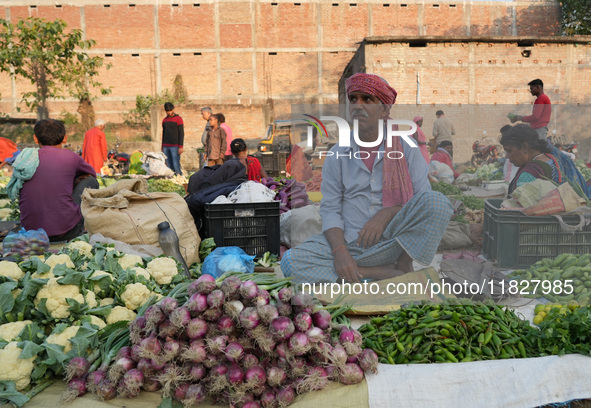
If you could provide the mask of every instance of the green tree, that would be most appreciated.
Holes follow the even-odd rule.
[[[82,103],[91,101],[91,88],[100,88],[101,94],[109,94],[110,90],[97,81],[98,71],[103,64],[103,59],[97,56],[91,57],[84,51],[90,48],[96,43],[92,40],[85,40],[82,31],[78,29],[66,30],[67,24],[62,20],[49,21],[38,18],[27,18],[14,24],[7,20],[0,20],[0,72],[9,73],[12,77],[30,81],[36,90],[22,93],[22,99],[31,110],[36,110],[38,119],[48,118],[47,100],[51,98],[64,98],[69,95],[78,99]]]
[[[561,21],[563,35],[591,35],[591,0],[561,0],[561,12],[562,16]]]

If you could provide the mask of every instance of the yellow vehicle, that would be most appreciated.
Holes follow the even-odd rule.
[[[285,172],[286,160],[295,145],[299,146],[303,151],[305,156],[310,160],[312,159],[318,150],[325,150],[335,144],[338,139],[338,130],[335,123],[327,124],[327,130],[329,134],[329,139],[323,138],[318,144],[317,131],[309,123],[303,120],[276,120],[268,126],[264,136],[258,145],[256,155],[259,159],[264,170],[271,176],[278,176]],[[312,129],[311,133],[308,128]]]

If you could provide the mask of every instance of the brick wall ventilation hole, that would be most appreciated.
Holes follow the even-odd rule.
[[[132,57],[138,57],[141,55],[139,54],[131,54]]]
[[[174,3],[173,5],[172,3],[172,7],[179,7],[179,4]]]
[[[439,8],[439,4],[433,4],[433,8]]]
[[[333,8],[334,7],[338,7],[340,5],[337,3],[332,3]]]
[[[102,7],[106,8],[110,8],[110,5],[108,4],[106,4]]]
[[[276,55],[277,55],[277,52],[269,52],[268,55],[273,55],[271,56]]]
[[[355,7],[358,5],[356,3],[352,3],[351,2],[350,7]]]
[[[390,7],[390,4],[383,4],[383,7]]]
[[[173,56],[181,56],[181,53],[173,53]]]
[[[279,4],[277,3],[271,3],[272,6],[276,6]]]
[[[105,57],[113,57],[113,54],[105,54]]]
[[[199,56],[203,55],[199,52],[196,52],[192,54],[195,56]]]
[[[55,7],[58,8],[62,8],[62,5],[56,4]]]
[[[294,6],[301,6],[301,3],[294,3]]]
[[[34,9],[38,7],[36,5],[32,5],[31,4],[30,8]]]
[[[135,4],[129,4],[129,7],[132,8],[136,6]]]
[[[450,4],[449,6],[450,8],[454,8],[457,6],[454,4]]]
[[[199,3],[195,3],[194,2],[193,7],[200,7],[200,4]]]

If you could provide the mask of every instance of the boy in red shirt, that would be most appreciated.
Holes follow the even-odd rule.
[[[530,91],[532,95],[537,97],[533,105],[532,115],[526,116],[521,116],[517,115],[511,122],[520,121],[525,122],[530,124],[530,127],[536,131],[540,140],[546,140],[548,131],[548,127],[547,126],[550,120],[551,112],[551,103],[549,98],[543,91],[543,83],[540,79],[536,79],[527,84],[530,86]]]

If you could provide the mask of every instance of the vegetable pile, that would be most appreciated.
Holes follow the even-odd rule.
[[[587,181],[591,180],[591,170],[590,168],[586,166],[585,162],[581,159],[578,159],[574,162],[577,168],[581,173],[586,181]]]
[[[0,388],[4,389],[0,397],[4,401],[9,400],[19,407],[56,378],[64,378],[66,363],[75,357],[86,357],[90,362],[97,361],[98,356],[93,353],[99,344],[104,344],[111,335],[116,335],[111,344],[121,344],[123,335],[128,332],[127,323],[133,320],[143,305],[170,292],[174,286],[189,279],[180,273],[180,266],[173,258],[161,257],[152,259],[121,253],[106,245],[97,244],[92,246],[83,240],[69,242],[58,254],[47,253],[43,256],[30,258],[20,263],[0,260],[0,361],[9,362],[13,368],[0,372]]]
[[[433,304],[424,304],[405,307],[381,317],[373,318],[370,322],[359,329],[363,336],[363,345],[372,349],[378,354],[380,363],[398,364],[436,363],[533,357],[538,355],[533,343],[531,334],[535,329],[509,309],[493,304],[488,305],[482,303],[470,304],[450,303],[441,305]]]
[[[475,173],[477,178],[481,180],[503,180],[504,178],[503,172],[502,168],[500,168],[498,163],[491,164],[484,164],[478,168]]]
[[[580,255],[562,254],[553,259],[546,258],[539,261],[526,270],[516,270],[508,275],[517,281],[516,287],[521,295],[525,297],[543,297],[552,302],[559,302],[566,303],[575,299],[580,304],[588,304],[591,298],[591,254]]]
[[[49,249],[49,238],[43,229],[26,231],[22,229],[18,232],[10,232],[5,238],[2,243],[3,257],[8,260],[19,261],[26,257],[33,255],[42,255],[45,251]]]
[[[576,354],[591,355],[591,344],[590,340],[591,332],[591,309],[588,307],[580,307],[571,304],[567,307],[559,305],[546,305],[543,312],[538,313],[537,317],[542,313],[547,314],[538,322],[539,332],[532,339],[539,350],[540,355],[553,355]]]
[[[309,204],[306,189],[306,184],[298,182],[294,179],[288,179],[284,178],[277,180],[270,177],[268,178],[262,178],[261,183],[270,189],[276,192],[275,200],[280,202],[280,213],[286,212],[294,208],[302,207]]]
[[[155,178],[151,178],[147,180],[148,186],[148,192],[173,192],[177,193],[183,197],[186,195],[186,191],[182,185],[178,184],[171,180],[163,178],[153,179]]]
[[[205,274],[191,283],[178,285],[174,294],[147,308],[144,315],[137,318],[130,327],[131,346],[123,349],[107,370],[97,374],[101,379],[97,387],[96,378],[88,376],[86,387],[104,399],[111,399],[117,395],[128,398],[137,396],[141,389],[148,391],[161,391],[164,397],[178,401],[187,407],[197,405],[209,397],[216,403],[224,403],[245,408],[286,406],[292,403],[296,395],[324,388],[331,381],[339,381],[344,384],[354,384],[362,381],[365,371],[376,372],[378,359],[374,351],[361,349],[361,335],[348,327],[334,325],[329,312],[316,306],[309,295],[293,294],[287,279],[279,279],[273,274],[235,274],[229,273],[217,279]]]

